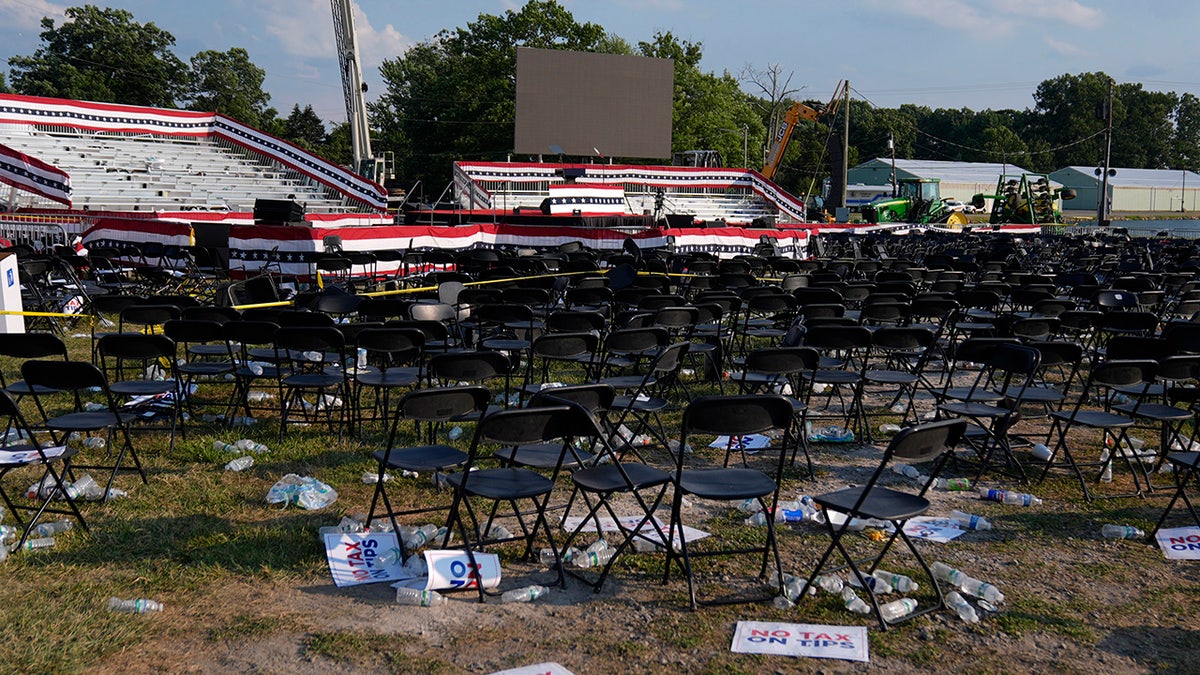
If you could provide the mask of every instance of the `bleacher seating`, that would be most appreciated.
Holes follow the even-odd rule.
[[[255,199],[286,199],[304,203],[308,213],[339,213],[353,210],[344,196],[287,167],[218,139],[86,131],[60,127],[50,132],[33,126],[9,124],[0,129],[8,146],[60,168],[71,176],[73,208],[94,211],[252,211]]]

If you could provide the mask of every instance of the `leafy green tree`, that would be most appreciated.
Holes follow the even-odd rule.
[[[9,59],[14,89],[22,94],[90,100],[171,108],[186,91],[189,77],[186,65],[171,51],[176,38],[152,23],[137,24],[129,11],[86,5],[65,10],[67,20],[59,27],[50,17],[42,18],[41,47],[31,56],[16,56]]]
[[[532,0],[517,11],[510,10],[499,16],[483,14],[464,28],[443,31],[395,59],[385,60],[380,69],[387,91],[372,107],[373,123],[380,128],[383,141],[380,147],[397,151],[402,163],[401,174],[436,185],[444,185],[449,179],[451,160],[464,158],[502,160],[512,149],[515,112],[515,47],[596,51],[607,48],[627,49],[628,43],[608,35],[599,24],[579,23],[560,4],[551,0]]]
[[[220,112],[251,126],[259,127],[277,115],[276,111],[267,106],[271,96],[262,89],[266,72],[252,63],[246,50],[238,46],[225,52],[209,50],[201,52],[191,58],[192,84],[188,109]]]
[[[290,114],[286,119],[283,126],[283,138],[311,152],[318,152],[326,140],[326,131],[325,124],[315,112],[310,104],[301,109],[299,105],[295,104]]]
[[[1191,170],[1200,169],[1200,99],[1190,93],[1184,93],[1179,99],[1174,115],[1174,134],[1171,146],[1170,167],[1175,168],[1185,168]]]

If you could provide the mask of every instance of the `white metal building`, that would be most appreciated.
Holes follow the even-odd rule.
[[[939,179],[941,196],[969,202],[975,194],[991,194],[995,192],[1001,175],[1018,177],[1027,170],[1013,164],[895,159],[896,178]],[[849,169],[847,182],[850,187],[858,184],[869,185],[887,185],[892,178],[892,160],[888,158],[876,158]]]
[[[1172,212],[1200,210],[1200,174],[1185,170],[1162,170],[1115,168],[1109,179],[1109,197],[1111,201],[1110,212]],[[1102,178],[1096,174],[1096,166],[1070,166],[1049,174],[1052,179],[1076,190],[1077,197],[1065,206],[1070,209],[1096,211]]]

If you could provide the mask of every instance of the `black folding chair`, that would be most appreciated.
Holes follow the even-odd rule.
[[[880,463],[865,484],[819,495],[813,500],[825,510],[825,523],[831,542],[808,577],[806,588],[812,588],[835,550],[840,553],[846,564],[829,572],[848,568],[865,591],[883,629],[888,629],[892,624],[944,608],[944,600],[940,586],[918,550],[903,529],[907,521],[926,512],[931,504],[924,496],[953,449],[961,441],[967,426],[967,421],[954,419],[938,421],[902,429],[890,442]],[[895,620],[886,620],[880,613],[880,606],[872,586],[864,579],[877,569],[897,538],[905,544],[930,582],[936,598],[934,604]],[[878,519],[890,522],[894,529],[878,553],[865,559],[856,559],[842,542],[853,519]],[[894,461],[912,464],[933,463],[926,481],[917,494],[881,486],[879,482]],[[834,511],[844,517],[838,525],[827,515]]]

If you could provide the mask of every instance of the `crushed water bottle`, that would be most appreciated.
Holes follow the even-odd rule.
[[[919,590],[919,586],[912,578],[905,575],[890,572],[880,569],[876,569],[872,574],[873,577],[889,585],[896,591],[902,593],[914,592]]]
[[[419,578],[428,576],[428,565],[423,556],[411,555],[404,563],[402,567],[410,576]]]
[[[342,533],[360,533],[364,531],[364,527],[363,522],[345,515],[340,521],[337,527]]]
[[[979,494],[982,499],[999,502],[1012,505],[1029,506],[1034,506],[1042,504],[1042,500],[1030,494],[984,488],[979,488]]]
[[[908,478],[915,479],[919,478],[921,474],[917,468],[907,464],[901,463],[896,463],[891,466],[892,471],[897,474],[902,475]]]
[[[249,391],[246,396],[246,401],[254,403],[265,402],[274,399],[275,395],[269,392],[261,391]],[[261,374],[261,367],[260,369],[258,374]]]
[[[257,454],[265,453],[269,451],[268,447],[251,439],[247,439],[243,438],[238,440],[234,444],[238,449]]]
[[[946,603],[965,623],[979,623],[979,618],[977,612],[957,591],[949,591],[945,596]]]
[[[215,451],[220,452],[224,452],[235,453],[241,451],[233,444],[218,440],[214,440],[212,446]]]
[[[250,456],[242,456],[229,461],[224,468],[227,471],[240,472],[253,466],[254,462],[254,458]]]
[[[538,585],[532,585],[522,588],[515,589],[504,592],[501,596],[501,603],[527,603],[545,596],[549,594],[550,589],[544,586]]]
[[[897,433],[902,429],[899,425],[891,423],[886,423],[879,426],[879,430],[881,434],[888,435],[892,435]],[[902,410],[899,412],[903,412],[903,408]]]
[[[968,491],[972,489],[970,479],[966,478],[942,478],[935,479],[935,487],[952,491]]]
[[[125,600],[115,597],[111,597],[108,602],[108,606],[111,611],[126,613],[134,613],[138,614],[162,611],[164,606],[157,601],[146,599],[131,599]]]
[[[85,473],[79,476],[72,486],[80,498],[91,501],[96,501],[104,498],[104,490],[90,475]]]
[[[1101,529],[1101,533],[1104,538],[1113,539],[1141,539],[1145,537],[1144,531],[1132,526],[1112,524],[1104,524]]]
[[[782,580],[772,571],[768,580],[770,587],[781,591],[782,596],[791,602],[795,602],[804,594],[806,587],[806,580],[787,573],[783,573]],[[809,591],[810,596],[816,593],[814,591]]]
[[[464,431],[461,426],[453,426],[447,433],[447,438],[450,440],[457,440],[463,437]]]
[[[374,484],[380,481],[380,474],[373,472],[364,472],[361,478],[361,482],[365,484]],[[391,480],[391,475],[385,472],[382,476],[382,481],[387,482]]]
[[[909,598],[903,598],[880,606],[880,616],[887,622],[894,622],[914,612],[918,605],[916,600]]]
[[[436,591],[421,590],[402,587],[397,589],[396,598],[397,604],[404,605],[426,607],[432,607],[445,605],[448,601],[445,597]]]
[[[938,560],[929,567],[934,577],[957,587],[966,593],[975,597],[981,598],[991,603],[1000,603],[1004,602],[1004,596],[995,586],[971,577],[956,569]]]
[[[82,444],[84,448],[95,450],[103,450],[107,445],[107,441],[104,437],[96,436],[90,436],[83,439]]]
[[[373,566],[379,568],[386,568],[392,566],[401,561],[401,550],[396,547],[392,547],[379,552],[376,556],[374,560]]]
[[[970,514],[956,510],[952,510],[950,514],[950,518],[958,522],[961,528],[973,530],[989,530],[993,528],[990,523],[985,517]]]
[[[864,574],[862,580],[859,579],[858,575],[852,573],[848,575],[848,581],[851,586],[862,588],[864,583],[870,589],[877,595],[886,595],[895,591],[888,581],[870,574]]]
[[[34,533],[41,537],[51,537],[55,535],[67,532],[73,529],[73,521],[64,519],[57,521],[38,524],[34,529]]]
[[[598,567],[606,565],[616,553],[616,549],[608,544],[606,540],[600,539],[589,547],[579,556],[572,559],[572,563],[577,567],[583,569],[594,567]]]
[[[502,525],[498,524],[493,524],[489,529],[486,538],[494,540],[506,540],[515,538],[515,536],[509,529]]]
[[[871,606],[860,598],[857,595],[851,587],[844,587],[841,592],[842,599],[846,609],[852,612],[865,615],[871,613]]]
[[[830,594],[837,594],[841,593],[845,585],[843,580],[836,574],[824,574],[816,577],[814,582],[817,587]]]
[[[569,563],[573,560],[582,556],[584,554],[578,548],[572,547],[564,551],[560,551],[561,560],[564,564]],[[539,560],[544,565],[553,565],[555,561],[554,551],[549,548],[542,548],[539,553]]]

